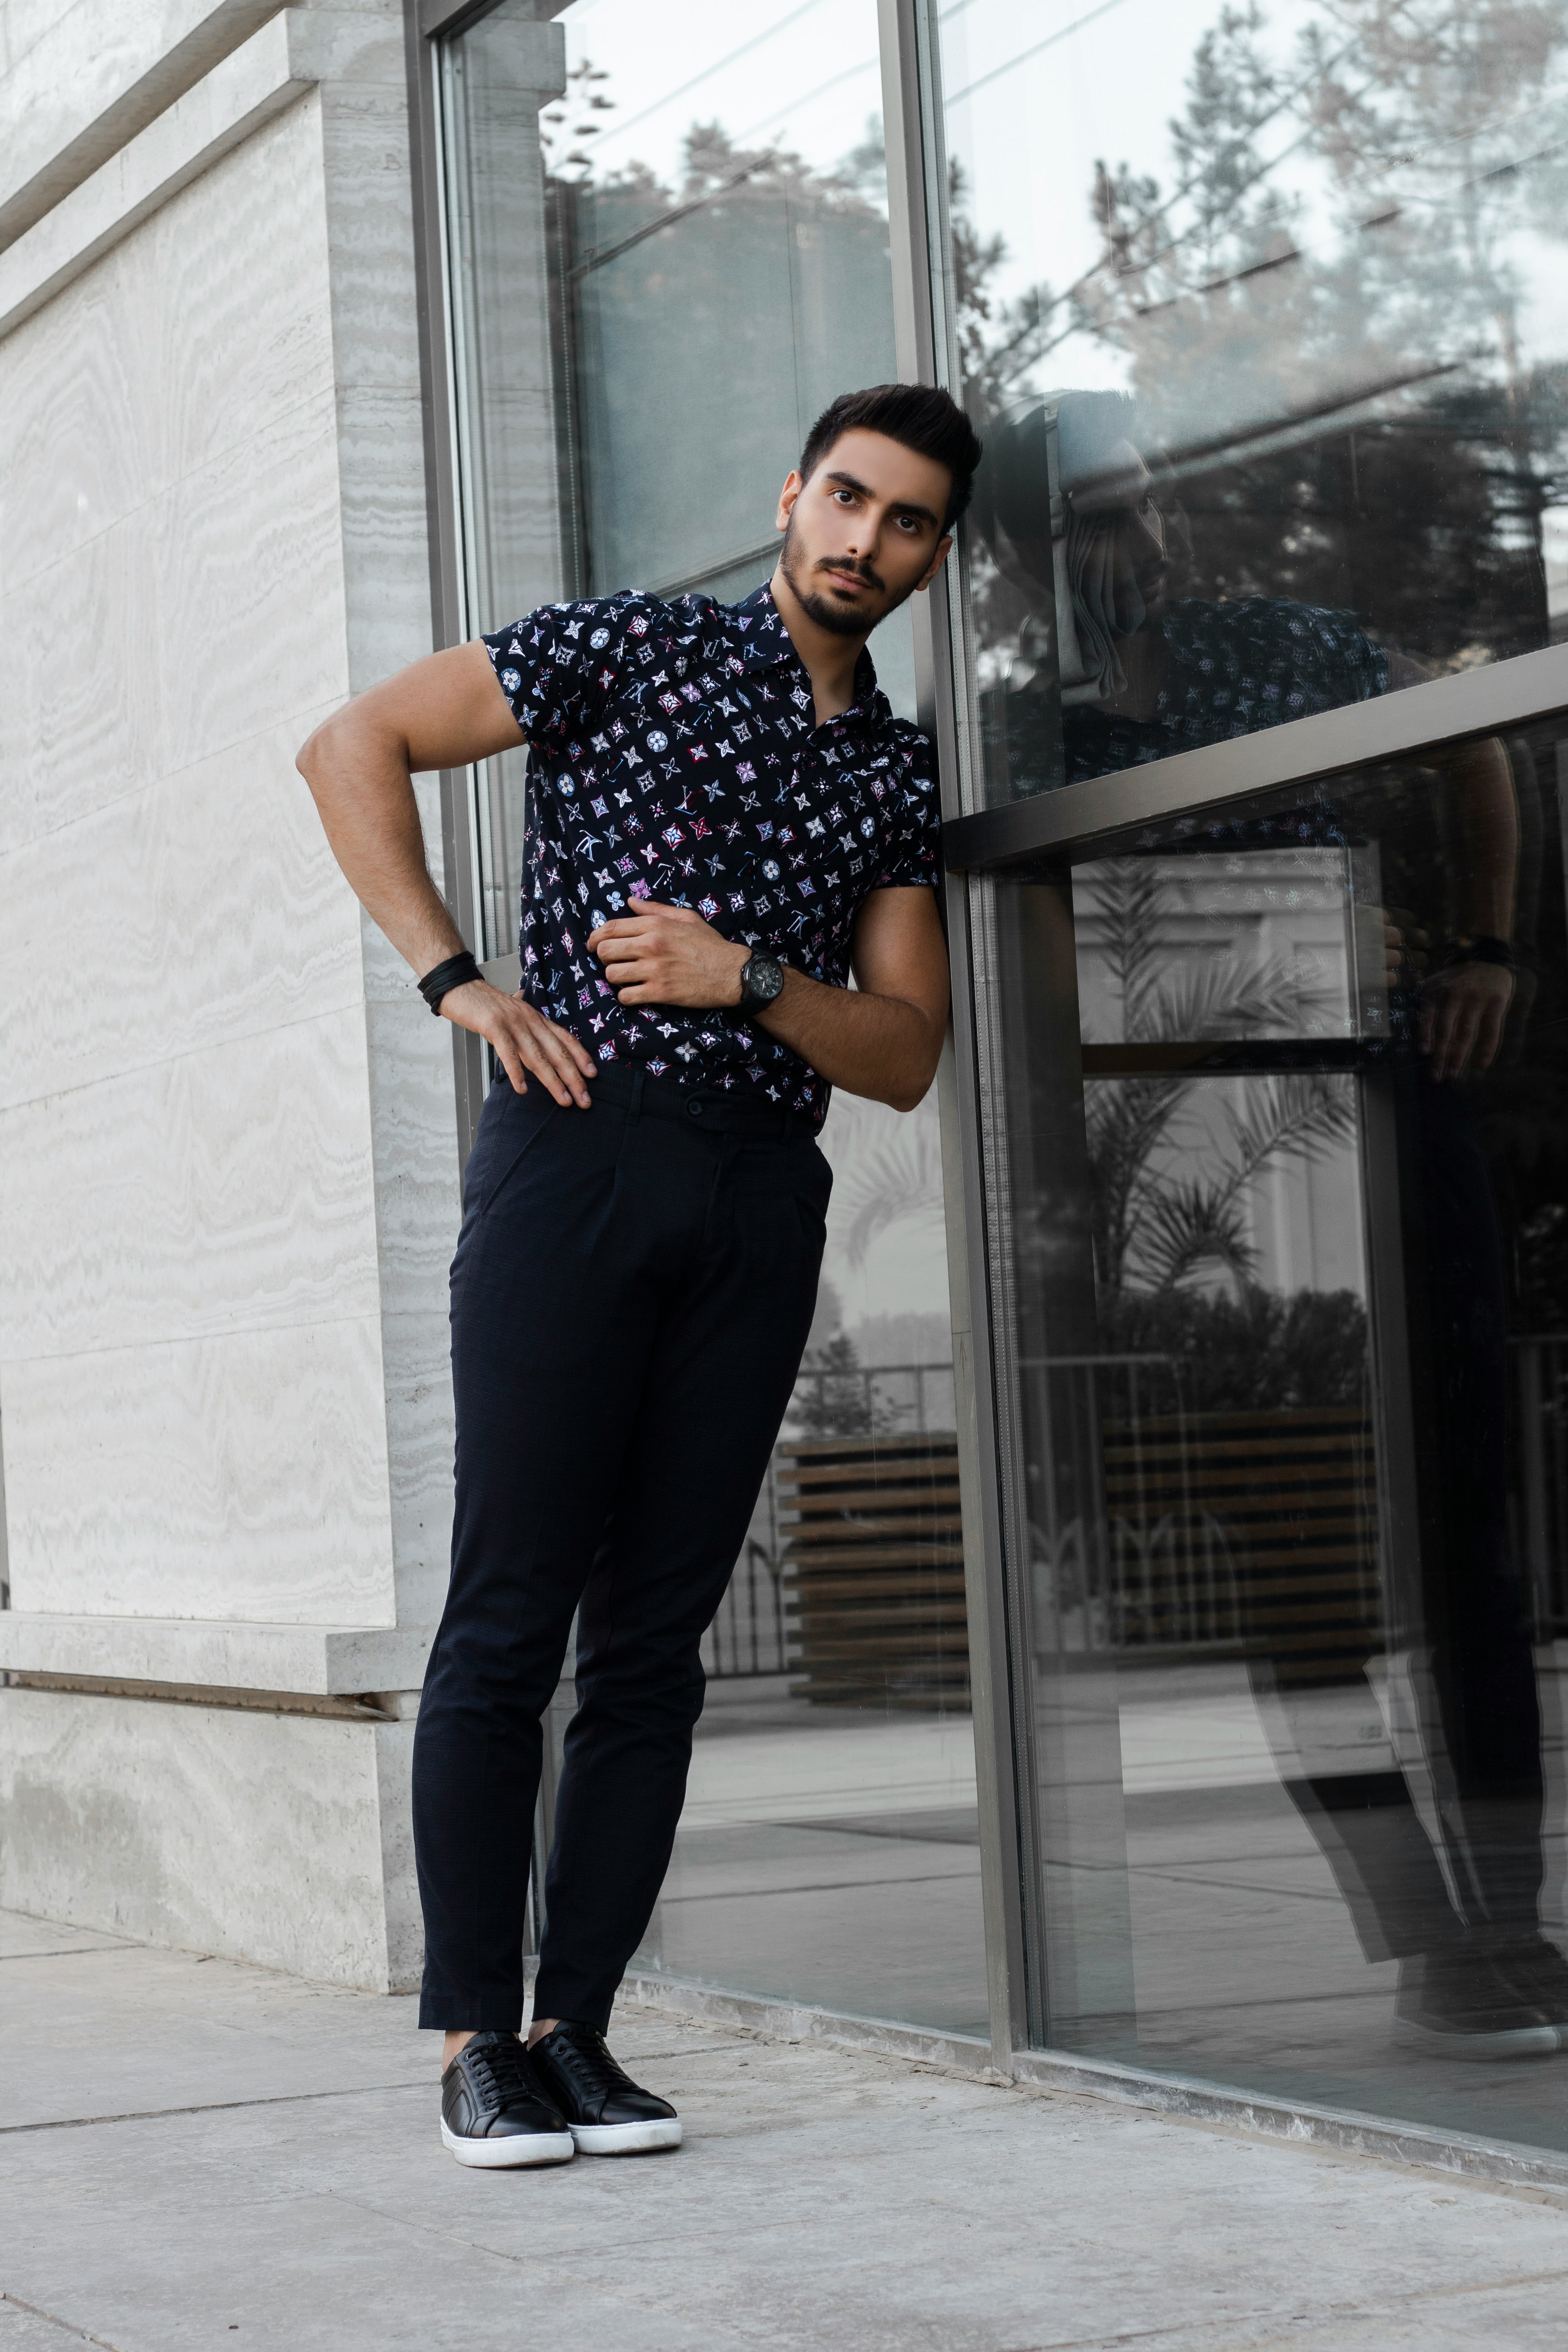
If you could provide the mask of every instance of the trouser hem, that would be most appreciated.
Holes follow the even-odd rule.
[[[589,1996],[563,1982],[557,1986],[542,1972],[535,1984],[532,2013],[536,2017],[552,2017],[592,2025],[602,2033],[607,2032],[614,2001],[614,1994],[607,1999]]]
[[[447,1993],[426,1990],[421,1994],[418,2021],[419,2030],[462,2032],[521,2030],[525,1994],[521,1990],[486,1993]]]

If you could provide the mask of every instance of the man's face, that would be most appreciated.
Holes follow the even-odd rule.
[[[1155,616],[1164,609],[1169,568],[1164,520],[1152,495],[1152,477],[1142,455],[1124,440],[1110,450],[1104,471],[1095,481],[1071,493],[1073,508],[1081,519],[1091,520],[1113,535],[1118,571],[1135,583],[1148,617]]]
[[[792,471],[781,495],[777,521],[785,535],[780,567],[797,601],[816,623],[837,635],[861,637],[933,576],[952,544],[942,525],[952,483],[947,467],[876,432],[859,428],[846,432],[826,451],[807,481]]]

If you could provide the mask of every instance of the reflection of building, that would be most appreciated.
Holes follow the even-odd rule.
[[[756,8],[737,26],[710,0],[213,8],[193,0],[89,60],[62,12],[0,74],[0,411],[8,420],[0,954],[11,977],[0,1109],[0,1387],[11,1604],[0,1618],[5,1901],[363,1984],[406,1984],[418,1959],[403,1812],[407,1740],[447,1544],[446,1269],[481,1059],[433,1024],[331,871],[290,755],[321,712],[415,656],[537,604],[637,585],[735,595],[768,569],[775,489],[831,392],[899,372],[953,383],[992,442],[993,469],[950,574],[873,646],[889,697],[935,727],[944,778],[956,1021],[940,1098],[908,1120],[844,1104],[826,1137],[837,1183],[819,1343],[710,1652],[710,1708],[648,1969],[944,2034],[1027,2072],[1041,2050],[1197,2077],[1306,2116],[1319,2103],[1550,2148],[1562,2143],[1556,2065],[1505,2067],[1494,2033],[1553,2048],[1552,1957],[1563,1930],[1558,1673],[1568,1610],[1568,940],[1563,901],[1559,353],[1529,348],[1561,267],[1552,59],[1498,53],[1478,82],[1530,101],[1529,154],[1510,158],[1507,106],[1457,141],[1440,75],[1422,84],[1432,137],[1357,216],[1315,201],[1318,131],[1283,100],[1195,226],[1165,143],[1171,106],[1103,11],[1065,26],[1004,1]],[[500,968],[512,950],[525,758],[420,783],[431,858],[476,945]],[[1469,246],[1449,239],[1459,153],[1474,162]],[[1169,39],[1208,30],[1207,0],[1180,0]],[[1095,153],[1137,166],[1088,204]]]

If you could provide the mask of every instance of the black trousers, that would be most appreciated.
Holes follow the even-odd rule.
[[[589,1110],[557,1108],[536,1080],[519,1097],[503,1076],[489,1096],[469,1165],[451,1290],[458,1475],[451,1582],[421,1698],[414,1756],[414,1830],[426,1942],[420,2025],[445,2029],[517,2028],[522,2016],[524,1914],[545,1709],[557,1685],[574,1613],[577,1612],[576,1694],[558,1796],[534,2011],[606,2024],[616,1988],[650,1918],[671,1853],[705,1682],[698,1651],[737,1559],[797,1370],[813,1315],[832,1172],[800,1116],[711,1089],[689,1094],[626,1066],[593,1080]]]

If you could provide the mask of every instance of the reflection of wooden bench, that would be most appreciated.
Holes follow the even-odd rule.
[[[791,1667],[804,1675],[794,1689],[815,1704],[926,1709],[969,1706],[969,1675],[956,1438],[951,1433],[790,1441],[778,1447],[776,1484],[783,1520],[783,1580]]]
[[[1377,1513],[1373,1433],[1367,1414],[1357,1406],[1164,1416],[1104,1425],[1104,1455],[1110,1544],[1110,1638],[1115,1648],[1271,1656],[1285,1681],[1323,1681],[1352,1674],[1380,1643]]]

